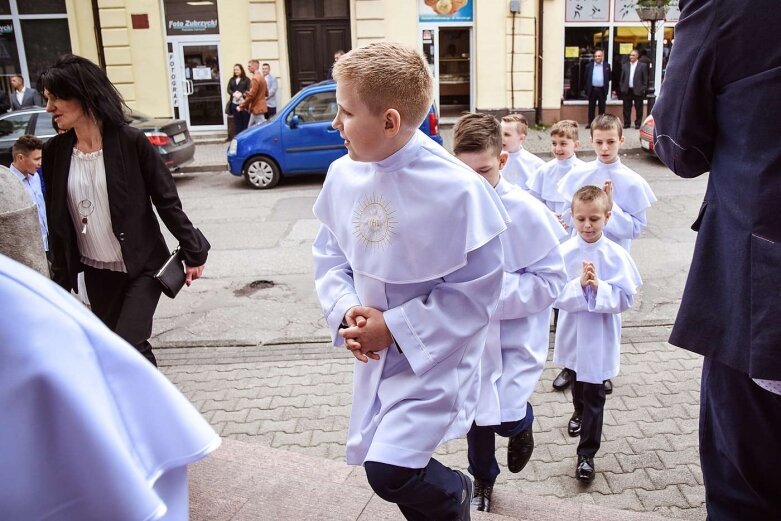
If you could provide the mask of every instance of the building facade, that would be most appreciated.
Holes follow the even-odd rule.
[[[62,52],[75,52],[103,65],[131,108],[155,116],[175,116],[186,120],[193,131],[223,131],[226,125],[225,104],[228,99],[226,87],[236,63],[245,67],[251,57],[269,64],[278,81],[280,106],[302,87],[328,77],[335,52],[386,39],[415,47],[425,54],[435,78],[437,104],[443,117],[454,117],[467,109],[494,112],[523,111],[530,119],[550,123],[563,118],[586,119],[582,71],[598,47],[604,49],[614,71],[614,87],[623,61],[633,47],[650,50],[650,29],[636,18],[633,0],[235,0],[0,0],[0,87],[8,91],[8,76],[20,73],[33,84],[42,70]],[[678,11],[671,9],[668,21],[656,30],[656,63],[666,63]],[[611,104],[621,105],[617,94],[611,96]],[[657,85],[661,78],[663,67],[657,67]]]

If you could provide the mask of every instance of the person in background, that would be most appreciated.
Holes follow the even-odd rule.
[[[184,212],[171,174],[142,131],[127,124],[122,98],[103,70],[87,59],[73,55],[63,55],[40,77],[40,84],[48,101],[46,109],[54,116],[57,126],[65,132],[54,137],[43,146],[43,171],[53,280],[67,290],[76,288],[78,272],[85,271],[85,281],[93,311],[107,326],[132,345],[152,363],[157,364],[149,342],[154,314],[161,293],[161,285],[152,277],[168,258],[170,253],[159,227],[158,215],[178,242],[186,268],[186,281],[188,285],[202,275],[210,246],[203,234],[194,227]]]
[[[12,148],[13,161],[9,167],[11,171],[21,181],[37,208],[42,242],[46,255],[50,260],[48,233],[48,228],[42,181],[39,172],[41,165],[43,142],[34,135],[22,135],[14,144]]]
[[[698,231],[693,256],[678,314],[668,342],[704,356],[700,395],[699,446],[708,518],[713,521],[781,520],[781,499],[777,479],[781,454],[781,290],[781,213],[777,207],[781,198],[781,148],[778,141],[777,123],[781,118],[781,50],[777,20],[781,19],[781,4],[775,0],[688,0],[680,2],[681,15],[675,29],[675,41],[667,68],[665,83],[653,111],[655,123],[655,151],[665,164],[679,177],[692,178],[708,173],[705,197],[692,229]]]
[[[528,182],[540,167],[544,165],[545,161],[522,147],[528,136],[528,123],[525,117],[519,113],[505,115],[501,120],[502,134],[502,149],[508,153],[508,159],[502,171],[502,175],[507,181],[520,187],[528,192]]]
[[[24,78],[20,75],[15,75],[10,78],[11,85],[13,89],[9,96],[10,100],[11,110],[17,110],[28,107],[39,106],[43,106],[41,95],[36,89],[25,87],[25,83]]]
[[[341,56],[345,54],[345,50],[339,50],[334,53],[334,59],[333,63],[329,69],[327,73],[326,78],[328,80],[332,80],[333,78],[333,70],[334,64],[336,64]]]
[[[227,92],[230,96],[228,109],[228,113],[233,116],[234,132],[238,134],[247,128],[249,121],[249,112],[237,110],[243,100],[246,92],[250,90],[250,79],[246,76],[245,71],[242,65],[238,63],[234,65],[233,74],[228,82],[227,88]]]
[[[267,85],[268,93],[266,100],[268,110],[266,116],[269,119],[273,117],[276,113],[277,104],[277,100],[276,96],[278,87],[278,81],[271,73],[271,69],[269,63],[262,63],[262,72]]]
[[[250,89],[245,95],[237,110],[242,111],[246,110],[250,114],[248,124],[249,128],[265,121],[265,117],[268,109],[266,101],[267,91],[268,93],[267,85],[263,75],[260,70],[259,60],[251,59],[248,63],[248,69],[252,76],[250,85]]]
[[[635,128],[639,129],[643,119],[644,111],[643,104],[646,93],[649,80],[649,68],[647,64],[639,61],[639,50],[633,49],[629,56],[629,62],[622,67],[619,85],[623,100],[623,128],[630,128],[632,108],[633,104],[635,108]]]
[[[588,130],[595,116],[595,110],[598,104],[599,114],[604,114],[606,110],[606,101],[610,91],[611,68],[609,64],[604,61],[604,51],[599,49],[594,52],[594,60],[587,65],[585,71],[586,92],[588,97],[588,118],[586,126]]]

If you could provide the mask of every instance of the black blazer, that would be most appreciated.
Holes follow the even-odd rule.
[[[228,83],[227,88],[227,93],[231,96],[230,100],[232,103],[232,97],[233,93],[237,90],[242,93],[246,93],[250,88],[250,79],[245,76],[244,78],[238,79],[234,76],[232,76]]]
[[[143,272],[156,271],[170,254],[152,207],[153,203],[161,219],[180,244],[185,262],[189,266],[199,266],[205,263],[210,245],[201,232],[194,227],[184,212],[171,174],[142,131],[127,125],[119,127],[105,127],[103,135],[103,152],[113,232],[119,242],[129,277],[134,278]],[[76,288],[76,278],[81,266],[76,234],[67,204],[67,184],[75,135],[75,131],[71,130],[48,140],[43,149],[43,177],[47,188],[45,197],[49,227],[50,251],[53,257],[52,262],[53,279],[67,290]]]
[[[655,151],[678,176],[689,178],[710,171],[704,203],[693,227],[698,233],[691,267],[670,343],[709,356],[752,377],[781,380],[781,213],[777,207],[781,198],[781,148],[778,142],[777,122],[781,120],[781,46],[766,44],[778,40],[777,20],[781,19],[781,4],[776,0],[681,0],[681,18],[676,27],[675,41],[661,91],[652,113],[655,121]],[[723,46],[730,41],[728,53]]]
[[[646,94],[647,87],[649,79],[649,69],[648,65],[642,62],[638,61],[635,71],[632,93],[637,96],[642,96]],[[624,94],[629,93],[629,75],[631,64],[630,62],[626,62],[622,67],[619,86],[620,86],[620,92]]]
[[[590,95],[592,87],[592,82],[593,70],[596,63],[592,61],[586,65],[585,74],[586,94]],[[605,92],[610,93],[611,71],[610,65],[604,61],[601,63],[603,71],[603,79]]]

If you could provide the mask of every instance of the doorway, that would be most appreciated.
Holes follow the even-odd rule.
[[[202,131],[225,130],[225,117],[223,109],[219,54],[219,43],[215,41],[176,41],[169,43],[169,72],[171,76],[172,99],[176,117],[185,120],[191,131]]]
[[[422,50],[427,59],[435,81],[435,98],[441,118],[457,118],[464,112],[473,110],[472,67],[472,27],[457,27],[436,25],[422,26],[421,31]]]

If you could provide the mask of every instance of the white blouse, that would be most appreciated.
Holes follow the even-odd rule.
[[[120,245],[113,231],[108,198],[105,165],[102,150],[85,154],[74,147],[68,181],[68,205],[76,233],[82,263],[95,268],[123,272],[127,272],[123,259]]]

